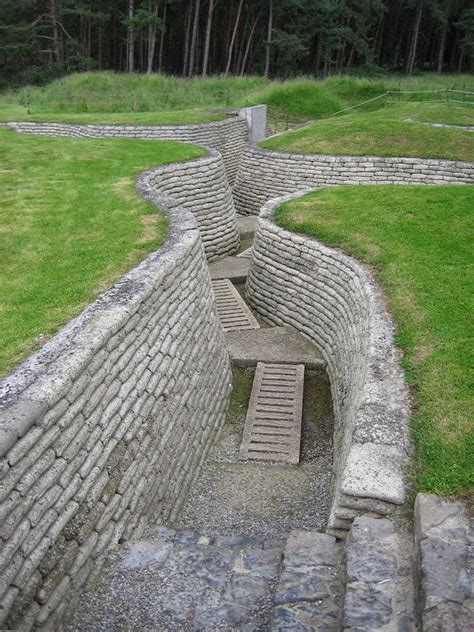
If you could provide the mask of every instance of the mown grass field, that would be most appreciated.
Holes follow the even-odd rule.
[[[139,196],[135,189],[135,177],[142,170],[160,164],[198,157],[205,152],[200,148],[167,141],[142,141],[127,139],[104,139],[100,140],[38,137],[17,134],[8,130],[0,130],[0,187],[2,203],[0,209],[0,376],[7,373],[62,325],[76,315],[103,290],[163,241],[167,228],[166,218],[156,207]]]
[[[472,492],[474,485],[474,408],[472,395],[473,359],[474,258],[472,248],[474,237],[474,186],[347,186],[315,192],[282,205],[277,212],[277,223],[291,230],[309,234],[332,246],[337,246],[372,266],[385,294],[398,328],[396,339],[397,345],[404,350],[404,365],[413,393],[413,436],[416,446],[416,457],[413,475],[415,490],[446,494],[459,494]]]
[[[465,125],[474,124],[474,106],[451,106],[445,103],[433,104],[412,103],[414,104],[394,104],[380,110],[369,112],[354,112],[318,121],[293,131],[272,137],[264,141],[261,146],[270,149],[305,153],[421,157],[474,161],[474,133],[458,129],[434,127],[427,122]]]

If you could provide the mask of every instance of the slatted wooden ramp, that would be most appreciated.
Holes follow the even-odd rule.
[[[239,455],[240,460],[274,461],[292,464],[299,464],[304,381],[304,365],[271,364],[258,362],[257,366]]]
[[[224,332],[243,330],[259,329],[259,324],[231,281],[227,279],[212,280],[218,315]]]

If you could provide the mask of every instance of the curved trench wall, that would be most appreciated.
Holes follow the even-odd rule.
[[[242,214],[257,215],[265,201],[298,191],[302,188],[344,184],[445,184],[449,183],[470,184],[474,183],[474,164],[460,161],[433,160],[414,158],[315,155],[277,152],[247,145],[242,155],[234,189],[234,201],[237,212]]]
[[[224,417],[231,385],[230,362],[215,309],[208,269],[196,221],[188,210],[170,209],[170,233],[164,245],[114,285],[0,385],[1,477],[0,627],[6,629],[54,626],[72,595],[99,570],[106,547],[123,539],[139,536],[148,519],[158,523],[175,515]],[[139,178],[139,190],[162,208],[168,202],[154,190],[161,169],[148,171]]]
[[[189,209],[196,218],[208,261],[237,252],[240,242],[240,237],[237,225],[236,216],[232,195],[227,179],[221,155],[215,150],[210,149],[208,157],[202,159],[163,166],[154,170],[154,174],[150,176],[150,182],[155,190],[166,197],[166,208],[170,209],[181,208]]]
[[[290,232],[276,225],[272,218],[274,210],[283,202],[296,196],[292,195],[268,203],[261,211],[255,238],[252,261],[246,291],[249,302],[261,315],[274,324],[292,326],[322,350],[327,363],[335,414],[333,502],[327,531],[344,537],[354,518],[361,513],[387,514],[405,499],[404,470],[409,454],[408,429],[409,409],[407,392],[393,343],[393,327],[373,278],[359,262],[335,249],[327,248],[314,239]]]
[[[6,125],[18,132],[57,136],[130,138],[151,139],[166,139],[192,143],[216,149],[223,157],[229,183],[233,185],[239,165],[240,158],[245,145],[249,139],[249,130],[246,120],[237,116],[221,121],[191,125],[104,125],[96,124],[86,125],[46,122],[11,122]]]

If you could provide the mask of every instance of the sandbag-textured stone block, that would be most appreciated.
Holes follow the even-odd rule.
[[[357,261],[337,249],[327,248],[315,239],[290,232],[276,225],[272,218],[275,210],[282,202],[294,198],[297,194],[273,200],[265,205],[260,214],[246,290],[249,303],[262,317],[273,324],[293,327],[320,350],[325,361],[330,380],[335,414],[333,503],[327,531],[341,537],[347,532],[354,517],[368,511],[385,515],[396,504],[403,503],[405,496],[404,472],[409,456],[408,422],[409,416],[408,393],[393,341],[394,327],[377,286],[369,271]]]
[[[172,202],[169,207],[170,231],[163,246],[126,274],[10,376],[0,382],[0,425],[3,431],[1,479],[0,625],[1,629],[60,628],[61,616],[69,601],[99,571],[107,547],[140,534],[148,520],[159,523],[175,515],[224,417],[231,385],[230,361],[215,305],[208,267],[197,224],[191,212]],[[164,175],[161,167],[142,174],[138,181],[139,191],[157,205],[168,208],[157,182]],[[214,158],[203,158],[202,169],[208,169]],[[166,175],[171,175],[174,166],[167,166]],[[176,171],[190,167],[177,164]]]
[[[338,156],[291,153],[268,150],[253,146],[247,145],[242,155],[234,189],[234,196],[237,212],[246,215],[257,215],[265,202],[274,198],[299,191],[307,187],[312,188],[345,184],[474,184],[474,164],[466,162],[416,158],[360,156]]]

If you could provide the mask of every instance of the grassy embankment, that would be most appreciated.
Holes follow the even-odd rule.
[[[318,154],[397,156],[452,159],[457,160],[474,161],[474,136],[472,132],[448,128],[439,128],[425,124],[429,122],[474,125],[474,106],[450,106],[446,104],[411,103],[388,105],[385,109],[369,112],[354,112],[318,121],[291,132],[285,133],[268,139],[261,144],[266,149]],[[406,122],[408,117],[414,122]]]
[[[0,97],[0,120],[15,120],[22,119],[68,121],[80,123],[193,123],[222,118],[220,113],[205,113],[208,109],[234,107],[264,103],[269,104],[269,118],[273,128],[279,130],[313,119],[325,118],[337,111],[378,95],[387,90],[420,90],[472,86],[472,77],[464,75],[447,75],[440,78],[435,74],[409,79],[389,76],[374,80],[335,77],[320,81],[304,78],[287,81],[268,81],[261,77],[212,77],[203,81],[199,79],[192,80],[156,75],[135,75],[103,72],[71,75],[43,87],[27,88],[4,94]],[[364,111],[378,109],[383,106],[383,100],[364,106]],[[451,106],[451,113],[458,108]]]
[[[198,157],[204,153],[200,148],[167,141],[152,142],[127,139],[61,139],[20,135],[7,130],[0,130],[0,186],[2,202],[0,210],[0,338],[0,376],[9,371],[56,330],[75,315],[125,271],[130,268],[161,243],[166,233],[167,219],[156,207],[139,196],[135,189],[135,176],[141,171],[155,165]]]
[[[277,211],[277,222],[286,228],[314,236],[331,246],[338,246],[372,266],[383,288],[398,328],[396,342],[404,351],[404,367],[413,392],[414,412],[412,427],[417,450],[414,471],[415,490],[446,494],[471,493],[474,485],[474,448],[472,383],[473,297],[473,227],[474,187],[466,186],[348,186],[315,192],[285,204]]]

